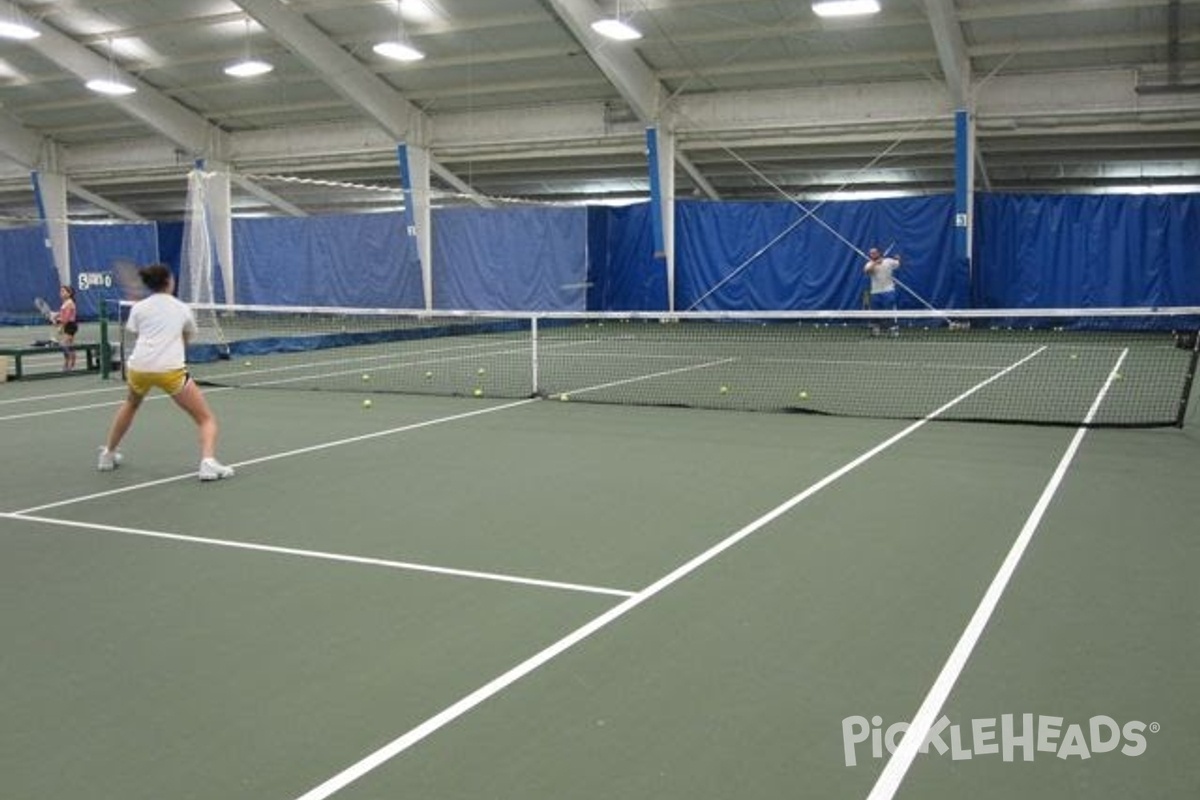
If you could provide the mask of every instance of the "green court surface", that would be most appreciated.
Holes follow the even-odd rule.
[[[197,482],[192,424],[164,398],[148,401],[125,445],[126,464],[110,475],[95,471],[95,452],[123,391],[118,382],[76,377],[0,385],[0,434],[7,463],[0,484],[0,795],[17,800],[256,800],[700,798],[1180,798],[1200,795],[1200,705],[1195,666],[1200,660],[1200,495],[1195,491],[1200,429],[1194,405],[1183,429],[1106,430],[602,405],[551,400],[438,397],[365,393],[207,390],[222,423],[221,457],[239,469],[232,481]],[[924,715],[942,733],[930,750],[907,759],[872,754],[872,733]],[[1002,741],[1005,714],[1029,740]]]

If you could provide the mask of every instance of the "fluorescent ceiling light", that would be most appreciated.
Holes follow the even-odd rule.
[[[224,72],[230,76],[239,77],[252,77],[262,75],[273,71],[274,67],[269,63],[251,58],[232,63],[224,68]]]
[[[822,17],[843,17],[864,15],[877,13],[881,10],[878,0],[823,0],[811,3],[813,12]]]
[[[131,94],[136,92],[136,88],[117,80],[100,78],[90,80],[85,84],[88,89],[101,94],[112,96],[122,96]]]
[[[400,61],[409,62],[417,61],[425,58],[425,54],[405,42],[397,41],[386,41],[376,44],[373,48],[374,52],[385,57]]]
[[[252,57],[250,44],[251,38],[251,21],[248,15],[244,21],[244,51],[242,57],[239,61],[227,65],[224,69],[225,74],[241,78],[258,76],[271,72],[274,68],[271,63]]]
[[[37,38],[42,34],[31,27],[15,21],[0,21],[0,38],[4,38],[22,40],[28,40]]]
[[[638,30],[616,18],[608,18],[593,22],[591,26],[594,31],[608,38],[620,41],[629,41],[639,39],[643,36]]]

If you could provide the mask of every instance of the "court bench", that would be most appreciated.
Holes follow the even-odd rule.
[[[48,346],[0,347],[0,362],[12,362],[12,372],[6,364],[3,366],[4,378],[18,380],[26,377],[23,362],[26,357],[53,355],[61,357],[63,352],[58,345]],[[84,372],[99,372],[101,365],[101,355],[102,345],[98,343],[77,343],[72,347],[78,353],[84,354]],[[54,372],[38,372],[38,376],[58,375],[63,373],[56,371]]]

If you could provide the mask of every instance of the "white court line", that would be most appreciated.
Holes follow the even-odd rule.
[[[124,392],[126,388],[124,383],[97,388],[57,393],[0,399],[0,405],[8,405],[33,402],[95,394],[117,392]]]
[[[444,417],[440,417],[402,426],[346,438],[232,463],[231,466],[239,467],[267,462],[388,436],[516,407],[538,401],[537,397],[517,401]],[[190,472],[58,501],[24,509],[9,513],[23,515],[125,493],[184,480],[196,480],[196,472]]]
[[[151,530],[29,515],[21,513],[0,513],[2,518],[166,540],[322,560],[428,573],[537,587],[622,597],[631,597],[633,592],[611,588],[530,578],[514,575],[459,569],[401,561],[263,544],[245,541],[218,539]]]
[[[1082,426],[1078,428],[1051,477],[929,692],[922,702],[911,723],[868,796],[868,800],[891,800],[899,788],[919,749],[923,744],[989,621],[1077,452],[1088,429],[1129,351],[1124,349],[1086,415]]]
[[[253,375],[287,372],[309,369],[318,369],[329,366],[342,366],[349,363],[364,364],[389,361],[399,359],[396,364],[385,364],[383,368],[398,368],[463,360],[473,358],[482,358],[497,354],[504,354],[511,350],[514,342],[506,340],[483,344],[459,345],[453,347],[429,348],[412,351],[396,351],[351,357],[333,357],[272,366],[246,369],[232,372],[226,371],[203,375],[201,379],[218,381]],[[285,355],[300,355],[281,353],[267,353],[257,357],[270,359]],[[256,355],[246,354],[244,358],[253,361]],[[440,354],[463,354],[445,358]],[[316,353],[327,352],[316,350],[308,352]]]
[[[571,396],[600,390],[670,375],[714,367],[737,360],[732,357],[719,360],[696,364],[655,373],[600,384],[550,395],[551,399]]]
[[[120,399],[98,403],[79,405],[53,409],[46,409],[30,412],[0,416],[0,422],[47,416],[118,406],[124,402],[124,396]],[[169,396],[157,394],[145,398],[145,402],[153,402],[169,400]],[[206,395],[224,391],[228,391],[233,387],[206,387]],[[120,388],[125,389],[124,383]]]
[[[296,800],[324,800],[397,756],[516,682],[641,605],[844,476],[905,438],[961,401],[1040,354],[1046,347],[1041,347],[1005,368],[849,462],[770,511],[683,564],[621,603],[490,681],[405,733],[300,796]]]
[[[977,364],[906,361],[892,361],[857,359],[780,358],[776,357],[754,357],[743,353],[735,357],[730,357],[725,360],[737,360],[753,364],[810,365],[831,366],[860,366],[893,368],[910,370],[915,368],[954,371],[993,372],[1003,369],[1005,365],[995,364]],[[635,354],[617,351],[605,352],[590,351],[585,353],[571,354],[570,358],[577,360],[586,359],[604,359],[636,361],[656,360],[661,361],[677,361],[685,357],[697,358],[712,355],[714,353],[678,354]]]

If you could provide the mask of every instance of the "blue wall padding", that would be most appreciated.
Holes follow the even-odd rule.
[[[161,222],[157,224],[159,249],[158,261],[169,266],[175,274],[179,276],[179,271],[184,229],[184,222]]]
[[[39,226],[0,231],[0,324],[33,324],[41,321],[33,300],[39,296],[57,309],[59,280],[45,241],[45,228]]]
[[[415,239],[406,235],[402,219],[398,213],[263,219],[235,219],[233,224],[236,301],[242,304],[392,308],[419,308],[424,305],[420,269]]]
[[[582,311],[586,309],[588,272],[587,233],[588,210],[584,208],[519,207],[499,209],[456,208],[436,210],[433,214],[433,306],[440,309],[507,310],[547,311],[552,310]]]
[[[974,301],[979,307],[1058,308],[1200,305],[1200,259],[1196,258],[1200,239],[1200,195],[1120,195],[1070,196],[983,195],[978,199]]]

